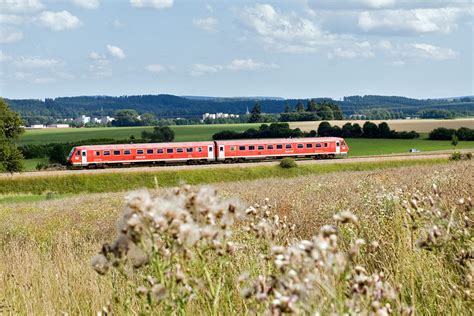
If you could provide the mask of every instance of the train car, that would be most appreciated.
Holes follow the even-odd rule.
[[[73,167],[98,167],[141,164],[160,164],[185,162],[190,164],[195,163],[206,163],[218,161],[227,162],[235,162],[247,160],[266,159],[271,159],[287,157],[333,158],[339,155],[347,155],[349,149],[343,138],[334,137],[322,137],[316,138],[274,139],[257,139],[196,142],[156,143],[78,146],[72,149],[67,160],[69,165]]]
[[[215,161],[215,143],[210,141],[208,142],[187,142],[165,143],[127,144],[101,145],[79,146],[72,149],[67,159],[69,164],[74,167],[95,167],[111,165],[121,165],[142,164],[146,163],[151,164],[163,164],[167,162],[184,162],[193,163]]]
[[[344,139],[336,137],[321,137],[317,138],[274,139],[262,139],[234,140],[216,141],[217,161],[237,161],[259,159],[267,159],[289,157],[303,157],[324,158],[332,158],[341,155],[347,155],[349,149]]]

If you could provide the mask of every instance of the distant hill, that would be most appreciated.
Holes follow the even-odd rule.
[[[90,116],[113,115],[116,110],[125,109],[134,109],[140,113],[153,113],[159,118],[182,117],[198,117],[207,112],[213,113],[220,112],[242,114],[246,112],[247,108],[251,109],[257,100],[261,105],[264,113],[282,113],[287,103],[293,109],[298,101],[302,101],[306,105],[308,99],[286,99],[271,97],[238,97],[232,98],[188,96],[182,97],[173,95],[161,94],[159,95],[111,96],[85,96],[63,97],[42,100],[26,99],[10,99],[6,100],[14,110],[20,112],[24,119],[28,121],[36,117],[46,117],[55,119],[74,118],[84,115]],[[399,116],[414,116],[421,111],[434,110],[451,111],[460,115],[474,115],[474,97],[463,97],[440,99],[415,99],[397,96],[387,96],[368,95],[364,96],[352,96],[344,97],[342,101],[336,101],[345,116],[357,113],[367,113],[371,111],[384,110],[391,111]],[[317,102],[328,98],[315,98]]]

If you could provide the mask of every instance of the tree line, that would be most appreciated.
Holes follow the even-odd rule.
[[[464,141],[473,141],[474,139],[474,129],[471,129],[466,127],[462,127],[458,129],[441,128],[437,128],[430,132],[428,138],[431,140],[452,140],[454,136],[459,140]]]

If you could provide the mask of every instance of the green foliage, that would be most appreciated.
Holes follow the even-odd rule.
[[[471,160],[472,158],[472,153],[468,152],[469,153],[462,153],[458,151],[453,153],[452,153],[450,157],[449,158],[450,161],[456,161],[467,160]]]
[[[162,187],[171,187],[186,183],[191,185],[261,179],[265,178],[292,177],[314,174],[324,174],[332,172],[372,170],[418,165],[429,165],[447,163],[447,159],[431,159],[421,160],[412,160],[346,163],[320,164],[302,164],[297,168],[283,169],[278,166],[236,167],[225,168],[225,172],[216,172],[212,165],[208,168],[172,171],[160,170],[153,172],[130,172],[110,173],[82,174],[55,176],[20,177],[11,179],[0,178],[0,194],[26,193],[41,194],[48,191],[53,191],[59,194],[68,193],[77,194],[83,192],[91,193],[98,192],[118,192],[146,187],[155,188],[157,183]]]
[[[261,108],[261,106],[259,102],[257,101],[251,111],[251,113],[248,121],[250,122],[248,123],[257,123],[262,121]]]
[[[65,165],[67,161],[66,162],[68,152],[64,145],[59,144],[55,144],[52,148],[49,154],[49,162],[52,163],[59,163],[57,164]]]
[[[451,141],[451,145],[454,147],[456,147],[458,145],[459,141],[458,136],[457,138],[456,134],[453,134]]]
[[[258,130],[254,128],[247,129],[245,132],[240,133],[233,131],[222,131],[217,133],[213,135],[213,140],[238,139],[243,139],[266,138],[280,138],[299,137],[313,135],[313,137],[315,133],[304,133],[298,128],[294,129],[290,129],[288,123],[271,123],[270,125],[264,124],[261,125]]]
[[[155,126],[153,132],[149,132],[145,131],[142,132],[142,138],[148,142],[171,142],[174,140],[175,136],[174,131],[168,126],[160,126],[162,127],[157,126],[156,128]]]
[[[280,167],[285,169],[296,168],[297,166],[297,165],[294,159],[288,157],[281,160],[279,165]]]
[[[474,140],[474,129],[471,129],[466,127],[462,127],[458,129],[459,130],[444,128],[437,128],[433,130],[429,133],[429,139],[434,140],[452,140],[455,135],[457,139],[463,141],[470,141]],[[454,143],[453,146],[455,146]]]
[[[23,157],[21,153],[14,142],[23,133],[23,129],[21,128],[22,120],[18,113],[11,111],[7,103],[0,97],[0,168],[11,173],[23,170]]]
[[[41,161],[36,164],[35,169],[39,171],[47,169],[49,165],[47,162]]]
[[[289,107],[285,108],[285,112],[280,114],[280,121],[286,122],[297,121],[308,121],[331,120],[342,120],[343,118],[342,112],[337,104],[331,101],[323,100],[319,103],[314,99],[310,99],[312,100],[308,100],[306,110],[303,104],[300,100],[296,103],[296,112],[289,112]]]
[[[115,119],[112,123],[113,126],[123,127],[124,126],[135,126],[142,125],[142,122],[140,121],[138,112],[136,110],[128,109],[123,109],[125,110],[120,110],[116,111],[115,115]]]

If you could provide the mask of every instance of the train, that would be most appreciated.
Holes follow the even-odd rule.
[[[225,162],[229,163],[236,162],[243,162],[251,160],[257,160],[280,159],[285,157],[322,159],[333,158],[337,156],[348,156],[349,147],[343,138],[335,137],[314,137],[312,138],[292,138],[224,140],[193,142],[145,143],[77,146],[72,149],[67,158],[68,165],[73,168],[100,168],[110,166],[116,167],[121,166],[145,164],[162,165],[173,163],[180,163],[195,164]]]

